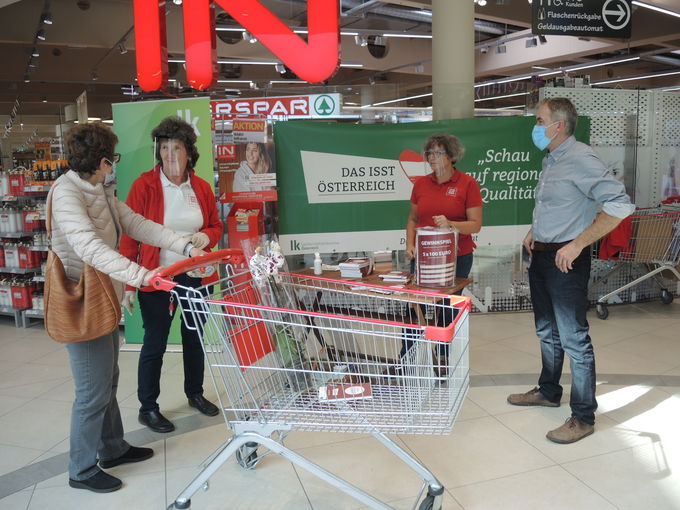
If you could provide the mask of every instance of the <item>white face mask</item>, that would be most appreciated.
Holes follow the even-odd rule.
[[[112,166],[112,170],[111,173],[105,174],[103,185],[107,187],[115,183],[116,179],[116,164],[114,161],[111,166]]]

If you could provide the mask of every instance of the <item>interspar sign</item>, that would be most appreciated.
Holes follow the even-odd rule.
[[[266,98],[255,98],[211,101],[211,111],[215,120],[227,120],[242,116],[253,116],[291,118],[329,118],[340,114],[341,104],[341,95],[337,93],[319,94],[303,96],[289,96]]]

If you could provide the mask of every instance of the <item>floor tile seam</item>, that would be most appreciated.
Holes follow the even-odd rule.
[[[579,460],[575,460],[566,462],[559,465],[559,468],[569,475],[573,477],[596,494],[606,501],[616,509],[621,510],[621,508],[607,497],[607,496],[596,489],[590,485],[587,481],[583,479],[577,474],[576,470],[573,472],[566,468],[565,465],[582,461],[583,459]],[[589,458],[594,458],[599,456],[608,455],[603,453]],[[626,448],[627,449],[631,449],[634,447]],[[607,453],[613,453],[612,451]]]
[[[500,420],[495,416],[491,416],[494,420],[507,430],[518,439],[530,447],[536,452],[554,465],[558,465],[558,462],[542,451],[535,445],[530,442],[524,438],[518,433]],[[543,468],[548,467],[547,465]]]
[[[296,465],[295,464],[291,462],[291,465],[294,473],[296,477],[304,495],[306,499],[310,510],[314,510],[314,506],[312,503],[311,499],[304,486],[304,484],[301,478]]]
[[[446,490],[453,491],[459,489],[465,488],[505,479],[534,472],[537,472],[555,467],[559,467],[559,464],[552,464],[552,465],[534,468],[529,469],[499,476],[462,484],[453,486],[448,486]]]
[[[602,373],[598,372],[596,376],[599,385],[616,385],[614,386],[644,384],[646,379],[654,380],[655,384],[649,385],[653,387],[680,387],[680,376],[672,375],[641,373]],[[516,384],[499,383],[495,381],[499,378],[505,379],[516,378],[524,378],[528,376],[534,376],[538,381],[539,374],[535,372],[528,372],[524,373],[478,374],[471,375],[470,387],[494,387],[515,386]],[[474,384],[474,377],[483,378],[490,378],[494,383],[493,385],[485,384]],[[622,380],[610,383],[606,380],[610,378],[618,379],[621,378]],[[564,373],[563,377],[571,378],[571,373]],[[626,382],[624,378],[636,378],[635,380]],[[564,384],[570,384],[570,380],[567,380]],[[676,369],[668,369],[670,371]],[[666,381],[663,379],[671,379]]]
[[[0,393],[7,390],[20,388],[26,386],[42,383],[48,383],[58,381],[60,380],[60,385],[72,378],[71,374],[68,376],[62,376],[55,378],[43,379],[25,383],[21,384],[17,384],[6,386],[0,386]],[[53,387],[46,391],[50,391],[54,389]],[[10,375],[9,373],[5,375]]]
[[[0,447],[8,447],[21,448],[27,450],[43,452],[41,454],[45,453],[50,450],[39,449],[37,448],[32,448],[24,446],[18,446],[4,442],[0,441]]]

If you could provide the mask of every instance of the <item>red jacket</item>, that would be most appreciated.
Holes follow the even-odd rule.
[[[164,220],[164,196],[160,176],[160,166],[158,165],[151,170],[141,174],[133,183],[127,198],[126,203],[132,210],[155,222],[162,224]],[[213,191],[209,183],[195,175],[195,170],[189,169],[189,176],[190,182],[199,202],[203,218],[203,224],[200,231],[208,235],[210,242],[204,249],[207,251],[216,245],[223,233],[223,226],[219,216]],[[120,253],[135,262],[149,269],[156,269],[160,263],[160,248],[139,242],[124,234],[120,242]],[[215,278],[206,278],[203,283],[208,283]],[[136,290],[135,288],[127,286],[127,290]]]

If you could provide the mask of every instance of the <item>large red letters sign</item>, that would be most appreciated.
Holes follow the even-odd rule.
[[[261,42],[301,79],[314,83],[323,81],[331,77],[340,65],[339,0],[308,0],[308,26],[307,43],[257,0],[214,0],[240,24]],[[145,91],[162,90],[168,85],[167,48],[165,18],[165,0],[134,0],[134,17],[137,71],[139,86]],[[212,0],[183,0],[184,33],[187,79],[192,87],[201,90],[211,87],[216,81],[217,65],[214,5]]]

